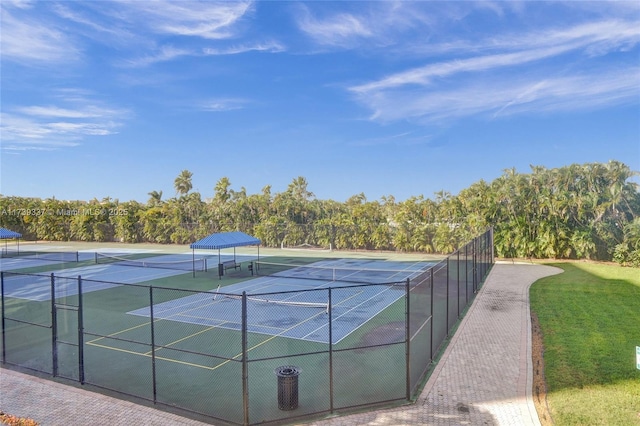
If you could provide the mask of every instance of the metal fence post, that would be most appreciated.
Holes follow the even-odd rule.
[[[83,331],[84,333],[83,324],[83,293],[82,280],[81,276],[78,276],[78,316],[77,320],[78,326],[78,354],[79,366],[78,364],[79,382],[83,385],[85,380],[84,371],[84,344]]]
[[[482,237],[481,266],[482,268],[481,277],[484,277],[486,274],[486,258],[487,260],[486,251],[487,245],[486,236],[486,232],[485,232]]]
[[[149,286],[149,295],[150,317],[150,338],[151,342],[152,380],[153,402],[155,405],[157,401],[157,388],[156,369],[155,346],[154,310],[153,295],[153,286]]]
[[[56,377],[58,373],[58,367],[57,344],[57,315],[55,303],[55,277],[53,273],[51,273],[50,278],[51,309],[51,317],[52,339],[52,373],[53,377]]]
[[[478,266],[476,256],[477,251],[478,239],[474,237],[472,244],[471,251],[472,249],[471,256],[471,261],[473,265],[473,273],[472,277],[473,281],[472,286],[473,284],[473,294],[476,294],[478,291]]]
[[[410,350],[410,337],[411,339],[410,331],[410,279],[407,277],[405,287],[405,305],[406,309],[405,316],[405,330],[406,352],[406,398],[409,402],[411,398],[411,374],[410,363],[411,359]]]
[[[2,364],[6,363],[6,337],[5,332],[6,328],[5,317],[5,308],[4,285],[4,272],[0,270],[0,301],[2,313],[1,323],[2,341]]]
[[[468,244],[466,244],[464,248],[465,248],[465,306],[467,305],[469,300],[468,289]]]
[[[457,275],[457,316],[459,319],[461,310],[460,309],[460,251],[459,249],[456,251],[457,255],[457,261],[456,263]]]
[[[333,340],[332,317],[332,289],[330,286],[328,289],[328,312],[329,334],[329,387],[330,409],[330,413],[333,414],[334,410],[334,402],[333,363]]]
[[[450,262],[449,264],[450,256],[447,256],[446,261],[446,334],[448,337],[450,328],[449,323],[449,305],[450,293],[449,284],[450,286],[449,276]]]
[[[246,291],[243,291],[242,296],[241,318],[242,336],[242,378],[243,400],[243,409],[244,425],[249,425],[249,404],[248,381],[248,364],[247,341],[247,329],[248,325],[247,320],[247,296]]]
[[[431,318],[430,327],[431,328],[430,335],[430,361],[433,361],[433,357],[434,351],[433,345],[434,339],[433,340],[434,330],[434,276],[433,267],[429,268],[430,274],[430,314]]]
[[[493,265],[495,257],[494,252],[494,230],[492,226],[490,229],[490,233],[491,255],[491,262]]]

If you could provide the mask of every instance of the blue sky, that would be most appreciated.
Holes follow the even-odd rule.
[[[443,190],[454,194],[482,179],[489,182],[511,167],[526,173],[531,165],[558,167],[575,163],[621,161],[640,171],[640,2],[398,2],[388,1],[296,2],[274,1],[243,2],[95,1],[1,1],[1,195],[86,200],[108,198],[146,202],[150,191],[163,191],[163,199],[175,196],[173,181],[184,168],[193,173],[193,189],[208,199],[220,177],[228,177],[232,189],[254,195],[270,184],[274,193],[284,191],[294,179],[302,175],[317,198],[343,201],[361,192],[371,201],[393,195],[398,201]]]

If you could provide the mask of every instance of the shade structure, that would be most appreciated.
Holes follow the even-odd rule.
[[[195,249],[206,250],[218,250],[218,273],[220,278],[222,278],[224,271],[224,265],[222,264],[220,249],[234,248],[233,259],[234,270],[236,266],[236,256],[235,247],[250,246],[254,245],[258,246],[258,259],[259,257],[259,246],[261,242],[258,238],[253,237],[245,233],[238,231],[231,232],[215,233],[191,244],[190,247],[193,251],[195,259]]]
[[[239,231],[232,232],[214,233],[190,245],[190,249],[222,249],[243,246],[260,245],[261,241],[259,239]]]
[[[5,240],[5,246],[2,250],[2,256],[4,256],[8,251],[7,240],[11,240],[12,239],[16,240],[17,249],[19,252],[19,240],[22,236],[20,233],[12,231],[8,229],[4,228],[0,228],[0,240]]]
[[[8,229],[4,228],[0,228],[0,239],[17,239],[23,237],[20,233],[12,231]]]

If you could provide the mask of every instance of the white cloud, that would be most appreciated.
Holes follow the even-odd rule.
[[[226,41],[242,35],[243,20],[253,9],[252,2],[239,1],[229,2],[187,1],[113,1],[108,2],[64,3],[22,3],[2,2],[2,58],[28,64],[36,62],[53,64],[60,63],[70,64],[83,58],[83,47],[88,43],[99,43],[111,49],[116,48],[120,50],[120,57],[138,57],[132,60],[120,59],[119,63],[138,67],[169,61],[186,56],[204,56],[203,48],[189,44],[195,41]],[[232,53],[255,50],[272,51],[281,51],[282,47],[276,43],[249,42],[228,50]]]
[[[365,93],[396,88],[407,85],[428,85],[432,83],[432,79],[446,77],[456,74],[482,71],[509,66],[521,65],[564,53],[572,49],[570,46],[562,46],[543,49],[538,49],[520,52],[490,55],[433,64],[394,74],[377,81],[361,85],[351,87],[350,90],[357,93]]]
[[[144,25],[156,33],[183,36],[197,37],[216,40],[230,38],[235,34],[234,25],[252,9],[252,2],[211,2],[191,1],[187,2],[163,1],[134,1],[121,3],[128,18],[135,21],[140,25]]]
[[[112,110],[89,105],[80,109],[72,109],[62,108],[55,106],[38,106],[20,107],[16,110],[26,115],[44,117],[71,118],[93,118],[117,115],[120,112]]]
[[[162,62],[170,61],[180,57],[197,55],[194,51],[189,49],[179,48],[167,45],[161,47],[151,54],[148,54],[136,59],[129,59],[124,62],[126,66],[133,67],[142,67]]]
[[[242,109],[249,101],[243,99],[233,98],[218,98],[216,99],[210,99],[201,103],[200,105],[200,109],[205,111],[214,112],[219,112],[235,110]]]
[[[282,44],[276,41],[270,41],[266,42],[249,44],[247,43],[234,45],[222,48],[203,48],[203,55],[228,55],[245,53],[253,51],[276,53],[283,52],[287,49]]]
[[[350,87],[357,100],[372,111],[371,119],[385,121],[413,119],[431,121],[483,113],[498,116],[520,112],[569,110],[613,105],[636,100],[640,91],[640,76],[637,66],[626,66],[619,61],[614,69],[599,57],[613,52],[617,54],[627,52],[640,44],[640,22],[622,21],[603,21],[573,26],[564,29],[522,34],[513,38],[501,37],[465,44],[474,46],[466,55],[491,50],[497,53],[451,59],[401,71],[376,80]],[[571,54],[571,59],[563,59]]]
[[[273,41],[269,42],[250,44],[239,44],[226,47],[215,48],[209,47],[199,50],[193,49],[179,48],[172,46],[162,46],[153,53],[136,59],[130,59],[123,62],[126,67],[145,67],[157,63],[170,61],[182,57],[192,57],[215,56],[232,55],[245,53],[253,51],[275,53],[282,52],[286,50],[280,43]]]
[[[27,0],[5,0],[1,3],[7,8],[12,7],[20,9],[28,9],[32,7],[35,3],[35,1]]]
[[[323,45],[342,46],[350,43],[355,39],[372,37],[373,33],[369,27],[366,20],[349,13],[344,13],[336,14],[324,19],[315,18],[306,7],[298,22],[299,28],[318,43]]]
[[[68,63],[77,60],[80,55],[80,51],[69,36],[54,25],[48,24],[37,19],[24,17],[17,18],[9,11],[7,6],[2,1],[1,10],[2,37],[0,39],[1,50],[3,59],[9,59],[24,63]]]
[[[360,2],[341,2],[341,12],[323,2],[312,2],[296,8],[295,20],[299,30],[321,46],[337,49],[363,49],[376,50],[386,56],[405,56],[412,53],[422,55],[431,48],[432,39],[449,34],[458,27],[461,22],[478,10],[489,10],[502,17],[509,11],[516,11],[522,8],[515,1],[507,2],[487,2],[483,1],[471,2],[426,2],[385,1],[381,2],[367,2],[364,8]],[[426,49],[420,49],[426,44]]]
[[[586,110],[614,105],[636,102],[640,94],[640,68],[635,66],[627,68],[568,76],[524,76],[508,80],[499,75],[496,79],[484,78],[466,83],[460,87],[446,88],[401,89],[393,91],[379,92],[365,99],[367,106],[373,110],[372,119],[383,121],[411,120],[428,123],[450,120],[475,115],[479,115],[492,118],[517,114],[533,113],[540,114],[562,111]]]
[[[532,62],[556,57],[562,54],[582,49],[591,56],[598,50],[601,55],[616,50],[626,50],[640,42],[640,22],[607,22],[582,25],[565,30],[556,30],[543,33],[528,34],[520,37],[487,40],[483,43],[473,46],[461,44],[465,50],[482,50],[493,49],[512,50],[517,48],[517,51],[459,59],[427,65],[394,74],[376,81],[351,87],[352,91],[361,93],[392,88],[412,84],[429,85],[434,77],[444,77],[461,73],[477,72],[505,67],[523,65]]]
[[[93,100],[88,99],[79,90],[63,90],[54,94],[55,98],[67,98],[63,100],[64,106],[52,105],[35,105],[11,108],[8,112],[2,113],[2,121],[0,125],[0,133],[3,143],[2,149],[9,150],[51,149],[78,145],[91,136],[105,136],[115,134],[117,130],[130,115],[128,110],[106,107]]]

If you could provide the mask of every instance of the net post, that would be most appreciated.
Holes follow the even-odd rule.
[[[407,278],[405,284],[405,340],[406,352],[405,356],[406,370],[406,374],[405,378],[406,382],[406,397],[407,401],[411,401],[411,375],[410,362],[411,358],[410,353],[410,278]]]
[[[247,349],[248,345],[247,338],[247,329],[248,325],[247,320],[247,295],[246,291],[242,291],[241,316],[241,341],[242,349],[242,381],[243,403],[243,425],[249,425],[249,405],[248,382],[248,353]]]
[[[94,252],[94,263],[97,264],[98,264],[98,252]]]
[[[155,343],[154,316],[153,289],[153,286],[149,286],[149,295],[150,317],[150,329],[151,351],[152,382],[153,402],[155,405],[157,402],[157,394],[156,371]]]
[[[54,273],[50,273],[50,282],[51,304],[51,318],[52,340],[52,376],[56,377],[58,373],[57,338],[57,315],[55,303],[55,278]]]
[[[82,277],[79,275],[77,279],[78,281],[78,317],[77,321],[78,325],[78,354],[79,366],[78,364],[79,382],[83,385],[85,381],[84,358],[84,339],[83,335],[84,331],[83,324],[83,296]]]

